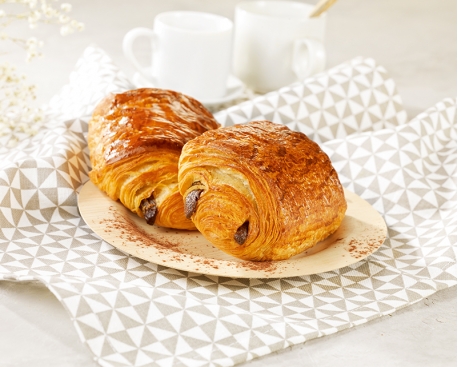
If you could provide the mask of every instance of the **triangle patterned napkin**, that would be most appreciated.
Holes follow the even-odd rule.
[[[215,115],[225,126],[259,118],[268,118],[314,136],[331,158],[345,187],[367,200],[384,218],[388,227],[388,238],[377,252],[355,264],[333,271],[308,276],[276,279],[235,279],[179,271],[127,255],[99,238],[84,222],[78,212],[77,197],[90,169],[86,139],[88,118],[95,105],[106,93],[133,88],[129,81],[101,49],[91,45],[82,56],[68,86],[49,103],[49,127],[14,148],[0,151],[0,280],[36,280],[44,283],[67,310],[81,339],[101,366],[231,366],[299,343],[361,324],[419,301],[437,291],[456,284],[456,123],[456,100],[445,99],[408,122],[393,80],[371,59],[357,58],[304,81],[229,108]]]

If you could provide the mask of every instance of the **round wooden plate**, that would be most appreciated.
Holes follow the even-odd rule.
[[[241,278],[268,278],[289,277],[315,274],[338,269],[357,262],[368,256],[378,249],[386,239],[387,227],[382,217],[371,205],[352,192],[345,190],[345,194],[348,205],[346,215],[339,229],[332,235],[312,248],[287,260],[266,262],[258,262],[246,261],[232,257],[216,248],[197,231],[186,231],[170,229],[147,225],[144,220],[128,210],[120,203],[112,200],[89,181],[83,187],[79,194],[78,205],[82,217],[89,227],[104,240],[123,252],[157,264],[181,270],[203,274]]]

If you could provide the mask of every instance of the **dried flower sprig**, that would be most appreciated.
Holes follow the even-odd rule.
[[[40,23],[47,24],[55,24],[60,26],[60,31],[61,35],[65,36],[84,29],[84,24],[69,17],[68,13],[71,12],[72,6],[68,3],[62,3],[58,9],[53,5],[60,0],[0,0],[0,5],[5,4],[11,4],[7,11],[4,9],[0,9],[0,28],[5,28],[15,21],[27,21],[29,28],[34,30]],[[39,41],[34,37],[27,39],[22,39],[11,36],[4,32],[0,33],[0,40],[6,41],[10,41],[24,48],[27,55],[27,62],[41,55],[39,49],[43,46],[43,42]]]
[[[14,145],[17,141],[17,133],[21,133],[27,136],[35,135],[43,125],[44,118],[42,109],[36,107],[32,107],[33,101],[36,97],[35,92],[35,86],[27,84],[25,75],[18,74],[15,67],[7,63],[0,64],[0,135],[13,133],[9,144]]]
[[[42,126],[43,114],[42,109],[31,107],[35,98],[35,86],[27,84],[25,76],[17,73],[16,68],[4,62],[0,67],[0,135],[17,132],[33,135]],[[62,37],[84,29],[84,24],[73,19],[68,15],[72,9],[71,4],[67,3],[57,4],[60,0],[0,0],[0,22],[0,29],[5,29],[14,22],[25,21],[31,30],[35,29],[40,23],[58,25]],[[43,46],[43,42],[32,36],[26,39],[13,36],[4,31],[0,31],[0,41],[13,43],[25,50],[26,54],[26,60],[30,61],[42,55],[40,50]]]

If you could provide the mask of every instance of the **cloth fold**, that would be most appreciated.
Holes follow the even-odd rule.
[[[101,48],[90,46],[82,56],[68,85],[48,106],[49,127],[34,137],[0,153],[0,279],[39,280],[48,287],[67,310],[81,339],[101,366],[231,366],[299,343],[361,324],[419,301],[439,290],[456,284],[456,103],[454,99],[445,99],[408,122],[394,83],[383,68],[370,59],[359,58],[275,92],[246,101],[214,114],[225,126],[261,118],[273,120],[313,136],[330,156],[344,186],[369,202],[384,218],[388,227],[388,238],[377,252],[351,266],[310,276],[275,279],[238,279],[204,275],[172,269],[125,254],[99,238],[81,219],[77,206],[78,191],[87,180],[90,167],[86,139],[88,118],[95,105],[106,93],[126,90],[133,86]]]

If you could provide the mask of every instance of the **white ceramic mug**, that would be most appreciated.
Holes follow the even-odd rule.
[[[257,92],[264,93],[278,89],[295,81],[300,80],[325,69],[326,57],[324,45],[326,14],[311,19],[309,15],[314,6],[292,1],[244,1],[236,5],[234,22],[233,71],[235,76],[239,78],[250,88]]]
[[[178,91],[198,99],[209,99],[221,97],[225,95],[231,68],[231,54],[233,25],[232,21],[222,16],[209,13],[189,11],[172,11],[158,14],[155,18],[153,29],[145,28],[135,28],[128,32],[123,39],[123,50],[125,55],[142,75],[156,87]],[[139,62],[133,51],[133,44],[138,37],[147,37],[151,39],[152,45],[152,60],[151,67],[143,67]]]

